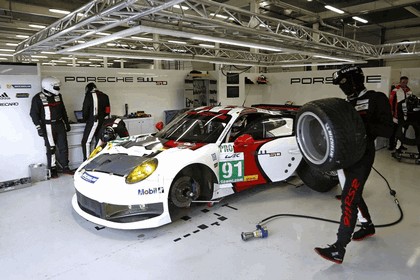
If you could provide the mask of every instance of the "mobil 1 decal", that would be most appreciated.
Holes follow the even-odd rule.
[[[221,144],[220,149],[219,172],[220,183],[222,184],[227,183],[231,183],[244,181],[244,157],[243,153],[235,153],[234,150],[233,143]]]

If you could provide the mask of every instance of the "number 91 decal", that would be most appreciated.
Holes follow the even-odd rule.
[[[228,183],[239,182],[244,181],[244,157],[243,153],[235,153],[233,148],[233,144],[230,143],[226,144],[222,144],[220,148],[219,174],[220,182],[221,184]]]

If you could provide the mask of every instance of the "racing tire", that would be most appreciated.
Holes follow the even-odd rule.
[[[363,121],[351,104],[340,98],[326,98],[308,102],[301,107],[296,116],[296,136],[299,147],[306,162],[311,166],[322,171],[329,171],[341,169],[348,167],[355,163],[361,158],[365,151],[366,147],[366,134]]]
[[[304,160],[302,160],[297,169],[296,172],[303,183],[311,189],[318,192],[328,192],[338,184],[339,184],[339,181],[337,173],[332,171],[323,172],[318,169],[311,166]]]

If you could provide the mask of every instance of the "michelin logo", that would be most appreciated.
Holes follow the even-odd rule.
[[[163,187],[159,187],[157,188],[141,189],[138,190],[138,195],[149,195],[160,194],[164,193],[164,189]]]

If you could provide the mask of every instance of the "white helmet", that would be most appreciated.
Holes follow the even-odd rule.
[[[60,92],[60,80],[55,77],[51,76],[50,77],[46,77],[42,79],[42,84],[41,82],[42,88],[42,89],[48,93],[53,93],[51,94],[58,95]]]

